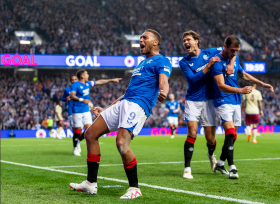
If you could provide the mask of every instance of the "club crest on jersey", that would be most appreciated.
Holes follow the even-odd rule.
[[[81,89],[83,89],[83,86],[80,86]]]
[[[191,63],[190,65],[189,63],[189,66],[193,66],[194,64],[195,63]]]
[[[203,55],[203,59],[206,60],[210,59],[209,58],[207,55]]]

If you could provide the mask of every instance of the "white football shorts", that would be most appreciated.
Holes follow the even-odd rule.
[[[84,125],[89,125],[87,124],[91,125],[93,123],[92,121],[92,117],[91,112],[87,111],[89,112],[79,113],[73,113],[72,117],[73,121],[73,124],[75,128],[81,127],[83,130]]]
[[[178,125],[178,117],[167,117],[167,118],[169,124]]]
[[[69,116],[68,115],[69,125],[69,129],[72,129],[74,126],[73,119],[73,115]]]
[[[241,126],[241,106],[239,105],[224,104],[220,106],[216,108],[215,107],[215,111],[219,119],[221,124],[225,122],[232,121],[233,121],[235,127],[236,126]]]
[[[127,100],[122,100],[113,105],[102,112],[101,113],[102,118],[104,119],[107,125],[110,132],[112,132],[116,131],[120,128],[124,128],[129,130],[129,131],[133,133],[134,136],[137,136],[141,130],[147,118],[147,117],[144,110],[137,104],[133,102],[131,102]]]
[[[186,100],[185,103],[185,121],[201,121],[201,125],[204,126],[216,126],[216,116],[215,114],[214,103],[212,99],[211,100],[199,101],[192,101]]]

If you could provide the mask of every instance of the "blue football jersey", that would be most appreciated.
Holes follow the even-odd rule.
[[[124,96],[121,100],[125,99],[132,102],[137,103],[141,107],[142,107],[148,118],[151,112],[151,111],[157,100],[158,95],[159,91],[159,74],[164,74],[169,77],[170,77],[172,71],[172,67],[169,59],[161,55],[156,55],[154,56],[142,61],[138,66],[134,68],[130,82],[128,87]]]
[[[217,54],[218,58],[219,56],[221,60],[222,61],[214,63],[214,65],[210,68],[213,81],[215,94],[214,95],[214,106],[216,107],[220,106],[224,104],[229,104],[236,105],[241,104],[241,94],[239,94],[225,93],[220,91],[214,79],[214,76],[221,74],[223,75],[225,82],[225,84],[230,85],[228,86],[239,88],[237,77],[238,72],[239,73],[243,73],[243,69],[240,65],[240,61],[238,57],[237,56],[235,61],[234,68],[234,73],[228,76],[227,77],[226,70],[228,63],[229,65],[229,60],[225,59],[220,55],[222,54]]]
[[[173,111],[178,109],[179,104],[176,100],[172,102],[170,101],[169,100],[166,104],[166,108],[169,109],[168,116],[169,117],[178,117],[178,113],[173,113]]]
[[[185,56],[184,58],[180,60],[179,64],[183,74],[187,80],[188,82],[188,88],[186,96],[186,100],[195,101],[202,101],[215,98],[214,97],[214,90],[210,72],[204,74],[203,70],[207,65],[212,57],[213,57],[217,54],[222,51],[223,48],[221,48],[200,49],[200,53],[199,55],[195,57],[191,57],[190,55]]]
[[[95,85],[95,81],[89,81],[84,84],[79,81],[75,82],[71,85],[71,91],[75,91],[78,98],[81,98],[90,100],[90,88]],[[86,104],[82,102],[78,101],[73,101],[73,113],[81,113],[88,112],[89,110],[89,106]]]
[[[61,101],[66,101],[66,97],[70,96],[71,88],[71,86],[68,86],[68,87],[64,89],[64,94],[61,99],[63,100]],[[72,114],[73,104],[73,100],[69,100],[67,103],[68,107],[68,115],[71,116]]]

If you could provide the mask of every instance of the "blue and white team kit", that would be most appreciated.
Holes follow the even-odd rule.
[[[166,108],[169,110],[167,119],[169,124],[178,125],[178,115],[177,111],[175,114],[173,111],[178,109],[179,105],[178,101],[174,100],[173,102],[169,101],[166,104]]]
[[[181,69],[183,74],[188,82],[188,88],[186,96],[185,107],[185,121],[201,121],[201,126],[216,126],[216,122],[214,104],[213,100],[214,98],[214,91],[213,84],[210,71],[208,73],[204,74],[203,70],[208,64],[211,58],[223,50],[222,46],[221,48],[200,49],[199,55],[195,57],[191,57],[190,55],[185,56],[179,63]]]
[[[168,77],[170,77],[172,71],[172,67],[169,59],[161,55],[154,55],[154,56],[142,61],[138,66],[134,68],[132,75],[131,80],[124,96],[122,99],[102,112],[101,111],[101,115],[105,121],[107,125],[110,132],[116,131],[120,128],[124,128],[132,132],[134,136],[138,135],[144,124],[146,120],[149,116],[153,107],[156,103],[159,91],[159,75],[164,74]]]
[[[72,114],[73,104],[73,100],[69,100],[67,103],[68,107],[68,116],[69,124],[69,128],[73,128],[74,127],[73,122]],[[61,99],[63,100],[61,101],[66,101],[66,99],[69,95],[70,97],[71,87],[72,86],[68,86],[68,87],[64,89],[64,94]]]
[[[216,62],[211,69],[211,73],[213,80],[214,88],[215,92],[214,97],[214,103],[216,114],[221,121],[222,122],[233,121],[234,125],[237,126],[241,126],[241,94],[239,94],[225,93],[220,91],[214,79],[214,76],[221,74],[224,76],[225,84],[230,86],[233,87],[239,88],[237,77],[238,72],[239,73],[243,73],[243,69],[240,65],[240,61],[238,57],[236,57],[236,60],[234,66],[234,73],[228,76],[227,76],[226,72],[226,68],[229,63],[229,60],[224,59],[220,54],[215,55],[218,56],[221,60],[220,62]]]
[[[73,101],[73,124],[75,128],[81,127],[82,129],[84,126],[85,125],[90,124],[91,126],[92,122],[92,115],[89,109],[89,106],[83,102],[77,101]],[[94,86],[95,85],[95,81],[89,81],[85,83],[85,84],[79,81],[75,82],[71,85],[71,91],[72,91],[76,92],[76,96],[79,98],[81,98],[90,100],[90,88]]]

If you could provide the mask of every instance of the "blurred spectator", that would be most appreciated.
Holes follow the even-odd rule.
[[[280,1],[270,0],[237,0],[233,1],[211,0],[183,0],[179,1],[157,0],[124,0],[120,1],[110,0],[82,0],[78,1],[74,0],[55,1],[51,0],[39,1],[33,0],[27,1],[11,0],[2,2],[2,10],[0,14],[0,52],[5,53],[67,54],[90,55],[139,55],[139,49],[133,48],[123,39],[123,34],[142,34],[145,29],[151,28],[157,30],[162,36],[161,54],[168,56],[181,56],[187,54],[183,48],[181,38],[183,32],[191,29],[201,34],[201,48],[222,46],[225,36],[233,34],[239,36],[254,47],[254,51],[243,51],[239,53],[243,59],[252,60],[267,60],[280,57],[280,16],[279,12]],[[13,33],[18,30],[35,30],[43,40],[43,45],[19,45]]]
[[[69,78],[76,72],[69,70],[60,71],[56,70],[55,72],[46,70],[39,70],[38,73],[39,74],[38,81],[34,83],[33,80],[29,80],[23,75],[13,78],[13,70],[5,69],[0,76],[0,129],[31,129],[48,128],[47,117],[49,116],[54,117],[54,108],[56,104],[55,100],[61,98],[64,88],[70,85]],[[106,107],[112,103],[118,98],[125,93],[130,80],[131,75],[125,75],[124,71],[97,71],[87,70],[90,76],[90,80],[97,80],[103,78],[109,78],[120,77],[124,79],[118,84],[108,84],[100,86],[96,86],[92,88],[90,94],[92,103],[96,106]],[[257,78],[273,85],[275,89],[275,93],[271,93],[270,91],[259,86],[256,87],[263,94],[264,116],[260,122],[264,125],[280,125],[280,84],[279,80],[280,76],[276,74],[271,75],[257,75]],[[183,122],[184,116],[184,106],[185,96],[188,86],[187,81],[178,69],[174,69],[169,81],[170,85],[170,93],[174,94],[177,101],[179,101],[182,111],[179,112],[179,123],[181,126],[186,124]],[[145,123],[145,127],[164,126],[168,126],[167,116],[164,110],[165,103],[157,103],[153,109],[151,115]],[[67,104],[63,102],[63,116],[66,122],[68,117]],[[249,85],[245,82],[240,80],[240,86]],[[245,124],[245,116],[243,115],[241,124]]]

